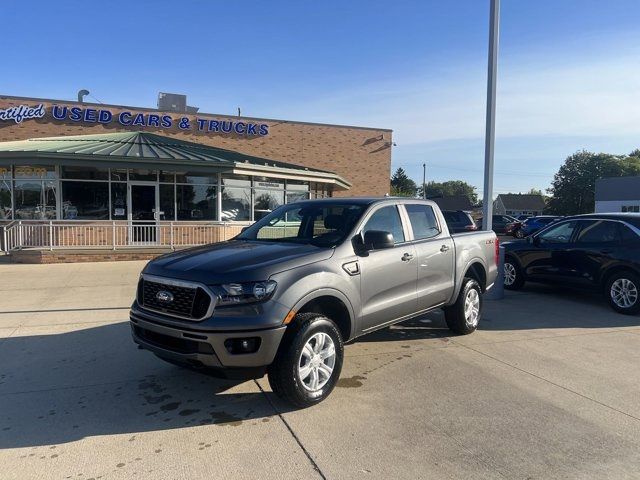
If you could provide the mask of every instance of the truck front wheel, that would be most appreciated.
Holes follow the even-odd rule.
[[[268,379],[273,392],[286,401],[300,408],[309,407],[325,399],[335,387],[341,371],[344,352],[343,340],[336,324],[325,316],[315,313],[298,314],[282,340],[280,348],[273,363],[268,369]]]
[[[455,304],[445,308],[445,319],[449,329],[458,334],[466,335],[471,333],[476,330],[481,317],[482,309],[482,299],[480,286],[476,280],[464,277],[461,290]]]

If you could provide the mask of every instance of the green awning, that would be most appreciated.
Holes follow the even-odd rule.
[[[0,142],[0,163],[20,162],[37,160],[59,163],[69,162],[77,164],[95,163],[126,166],[139,166],[171,169],[197,168],[204,167],[232,173],[273,176],[284,178],[298,178],[306,180],[333,184],[340,189],[347,189],[351,187],[350,183],[335,173],[264,158],[252,156],[229,150],[145,132],[119,132],[115,133],[39,138],[18,141]]]

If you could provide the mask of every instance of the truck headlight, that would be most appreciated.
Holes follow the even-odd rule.
[[[240,283],[232,283],[215,286],[213,288],[218,297],[217,306],[224,306],[246,304],[259,302],[267,300],[272,296],[275,291],[277,284],[275,281],[264,281],[262,282]]]

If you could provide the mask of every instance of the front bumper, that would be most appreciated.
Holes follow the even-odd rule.
[[[153,320],[143,312],[132,308],[130,315],[130,323],[132,331],[133,340],[144,349],[151,351],[157,355],[168,360],[186,365],[216,369],[246,369],[269,366],[273,361],[287,326],[256,330],[232,331],[204,331],[200,329],[194,330],[165,325]],[[225,341],[236,338],[259,338],[259,345],[256,351],[252,353],[231,353],[225,345]]]

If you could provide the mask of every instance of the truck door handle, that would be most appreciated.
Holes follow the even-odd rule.
[[[450,248],[450,247],[446,245],[442,245],[440,249],[440,251],[444,253],[445,252],[447,252]]]
[[[402,261],[406,261],[407,262],[414,258],[414,255],[407,253],[405,253],[401,258]]]

